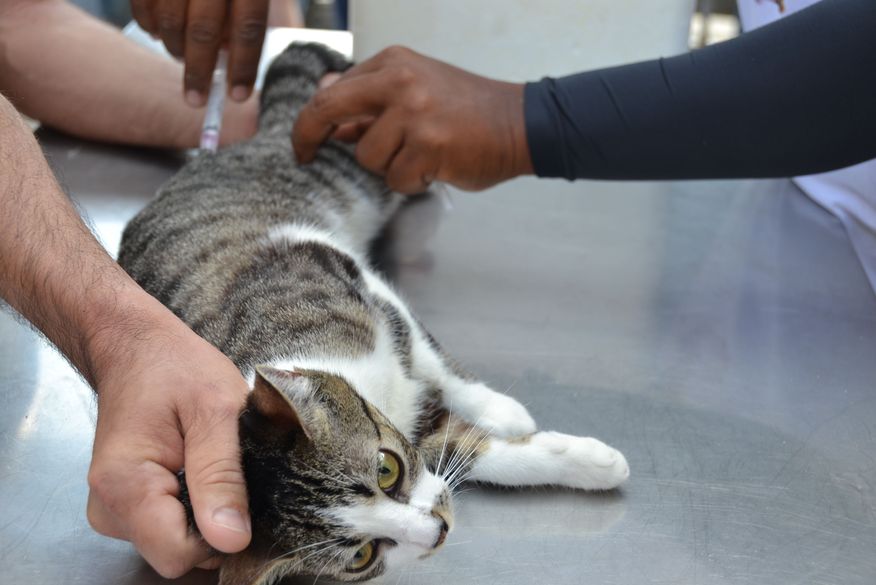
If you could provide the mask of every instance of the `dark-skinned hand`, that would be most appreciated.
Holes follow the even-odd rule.
[[[392,47],[351,69],[329,85],[324,84],[299,114],[291,137],[298,162],[305,164],[313,160],[320,145],[331,137],[357,143],[355,153],[360,165],[385,177],[389,188],[410,194],[424,191],[432,181],[439,180],[467,190],[479,190],[519,175],[532,173],[532,166],[527,144],[523,108],[523,85],[484,78],[401,47]]]
[[[186,101],[192,106],[199,107],[205,104],[219,50],[226,42],[229,52],[227,73],[231,99],[242,102],[250,95],[256,78],[269,12],[269,0],[131,0],[132,15],[142,28],[154,36],[161,39],[169,52],[185,62],[184,88]]]

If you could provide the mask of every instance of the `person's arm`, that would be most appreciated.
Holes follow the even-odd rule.
[[[525,90],[526,130],[535,173],[544,177],[625,179],[662,179],[782,177],[832,170],[876,157],[876,3],[871,0],[828,0],[732,40],[676,57],[611,68],[528,84]]]
[[[189,533],[184,506],[176,499],[179,489],[176,473],[184,466],[198,529],[210,545],[223,552],[238,552],[248,545],[251,532],[246,491],[241,465],[237,430],[239,411],[245,400],[248,386],[232,363],[132,281],[97,242],[55,180],[32,133],[7,100],[0,98],[0,296],[59,348],[97,392],[98,416],[89,481],[88,519],[103,534],[132,541],[153,567],[166,577],[179,576],[211,555],[202,541]]]
[[[204,110],[190,108],[182,98],[183,65],[149,51],[126,38],[121,32],[62,0],[10,0],[0,5],[0,89],[21,112],[46,124],[83,138],[136,145],[183,148],[198,146]],[[255,96],[242,103],[229,102],[225,110],[221,141],[226,144],[251,137],[257,129],[258,104]]]
[[[419,192],[433,179],[468,188],[483,188],[517,175],[532,173],[545,177],[632,179],[778,177],[819,172],[876,157],[876,2],[869,0],[829,0],[739,38],[681,56],[601,70],[521,86],[482,78],[399,47],[389,49],[347,71],[337,82],[317,92],[299,114],[291,138],[299,162],[312,161],[320,144],[331,136],[357,141],[356,158],[367,168],[386,177],[389,186],[404,192]]]

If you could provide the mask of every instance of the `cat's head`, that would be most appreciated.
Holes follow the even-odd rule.
[[[225,559],[220,578],[221,585],[267,585],[288,574],[320,575],[342,581],[367,580],[414,559],[430,555],[442,545],[452,523],[450,496],[446,482],[427,470],[416,449],[374,406],[363,399],[340,377],[313,371],[289,372],[259,366],[254,387],[240,422],[241,441],[253,523],[253,540],[249,549]]]

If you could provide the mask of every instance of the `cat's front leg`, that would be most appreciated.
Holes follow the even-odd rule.
[[[605,490],[617,487],[629,477],[629,468],[626,460],[621,452],[594,438],[573,436],[556,432],[540,432],[529,436],[508,440],[491,438],[482,445],[477,456],[472,463],[468,476],[470,480],[508,486],[556,485],[589,490]]]
[[[517,437],[531,434],[536,431],[536,423],[523,405],[513,398],[492,389],[480,382],[468,381],[451,374],[446,377],[442,384],[444,406],[456,415],[485,430],[498,437]]]

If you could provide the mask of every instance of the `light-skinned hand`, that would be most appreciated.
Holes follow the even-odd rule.
[[[298,162],[305,164],[313,160],[320,145],[330,137],[357,142],[355,154],[360,164],[385,178],[389,187],[403,193],[423,192],[433,180],[440,180],[468,190],[482,189],[532,170],[526,137],[523,107],[523,85],[484,78],[401,47],[392,47],[349,70],[333,83],[325,83],[300,113],[292,132],[292,143]]]
[[[179,577],[195,566],[216,567],[209,545],[220,552],[237,552],[249,545],[251,530],[246,489],[241,468],[238,437],[238,416],[249,388],[232,362],[180,322],[173,314],[158,305],[139,316],[140,303],[128,322],[121,324],[112,344],[97,348],[90,353],[101,356],[93,368],[98,396],[98,418],[89,481],[88,520],[97,531],[108,536],[131,541],[149,564],[165,578]],[[178,500],[179,486],[176,472],[184,467],[197,525],[204,539],[190,533],[183,506]]]

